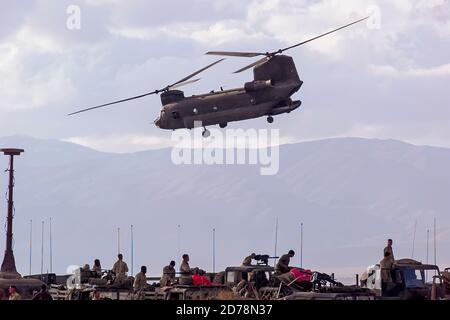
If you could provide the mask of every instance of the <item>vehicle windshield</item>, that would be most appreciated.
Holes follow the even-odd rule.
[[[411,268],[403,269],[403,273],[406,287],[422,287],[424,286],[423,271],[421,270],[416,270]]]

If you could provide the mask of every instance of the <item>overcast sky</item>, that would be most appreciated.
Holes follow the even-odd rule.
[[[214,57],[202,55],[209,50],[246,50],[269,51],[290,45],[373,13],[376,18],[367,24],[363,23],[289,52],[293,57],[305,86],[294,97],[303,101],[302,108],[290,114],[276,117],[273,127],[280,129],[280,134],[291,142],[329,137],[350,136],[398,139],[414,143],[450,147],[450,81],[450,0],[324,0],[318,1],[296,0],[211,0],[142,1],[94,0],[22,1],[2,0],[0,39],[0,136],[18,134],[73,141],[101,150],[123,152],[167,146],[171,132],[158,129],[152,124],[160,109],[160,97],[152,96],[106,109],[69,117],[65,115],[71,111],[160,88],[213,61]],[[184,88],[187,95],[220,88],[235,88],[252,79],[251,70],[235,76],[231,72],[251,62],[243,58],[230,58],[202,75],[202,81]],[[67,29],[67,7],[77,4],[81,11],[81,29]],[[268,126],[264,118],[232,124],[231,128],[264,128]]]

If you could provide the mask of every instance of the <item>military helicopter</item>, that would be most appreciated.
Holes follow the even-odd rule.
[[[220,91],[186,97],[183,92],[175,88],[198,81],[200,79],[190,79],[223,60],[219,60],[164,88],[140,95],[74,112],[68,115],[72,115],[91,110],[160,93],[162,106],[159,117],[154,121],[155,125],[160,128],[173,130],[183,128],[193,129],[199,122],[203,127],[203,137],[208,137],[210,133],[205,126],[218,125],[224,129],[229,122],[244,120],[266,116],[269,123],[273,123],[273,116],[291,112],[300,107],[301,101],[297,100],[293,101],[290,97],[299,90],[303,83],[298,74],[292,57],[283,54],[283,52],[305,44],[370,18],[366,17],[289,47],[272,52],[245,52],[211,51],[205,54],[238,57],[253,57],[262,56],[264,57],[243,68],[236,71],[238,73],[253,68],[254,77],[253,81],[245,83],[244,87],[240,88]]]

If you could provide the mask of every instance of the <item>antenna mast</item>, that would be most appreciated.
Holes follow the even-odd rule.
[[[0,151],[10,158],[10,163],[8,171],[9,173],[8,198],[7,228],[6,237],[6,248],[4,257],[2,265],[1,264],[0,278],[16,279],[21,277],[16,268],[14,255],[12,246],[13,236],[13,223],[14,203],[13,199],[14,179],[14,157],[19,155],[25,150],[21,149],[0,149]]]
[[[32,273],[32,220],[30,220],[30,226],[29,243],[29,275],[33,274]]]
[[[49,221],[49,248],[50,252],[49,253],[50,269],[50,273],[52,273],[52,240],[52,219],[50,216]]]
[[[411,257],[414,258],[415,244],[416,233],[417,225],[417,220],[415,220],[414,233],[413,238],[412,249],[412,253]]]
[[[131,274],[134,275],[134,246],[133,225],[131,225]]]
[[[300,256],[300,268],[303,268],[303,222],[301,222],[301,239]]]
[[[44,257],[44,221],[42,221],[41,224],[41,278],[43,275]]]
[[[275,238],[274,255],[275,258],[277,255],[277,250],[278,234],[278,217],[276,217],[276,223]],[[274,267],[276,264],[276,260],[274,260]]]
[[[213,230],[213,273],[215,273],[215,228],[213,228],[212,232]]]

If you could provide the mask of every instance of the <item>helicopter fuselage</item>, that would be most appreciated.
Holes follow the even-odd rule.
[[[207,94],[184,97],[183,91],[173,90],[162,93],[161,98],[163,106],[159,118],[155,120],[155,125],[162,129],[169,129],[192,128],[201,122],[201,126],[219,125],[223,127],[230,122],[288,113],[296,109],[301,105],[301,101],[292,101],[291,96],[299,90],[303,83],[299,77],[292,58],[285,55],[276,55],[265,62],[254,68],[254,80],[246,83],[243,88],[233,89],[224,91],[212,92]]]

